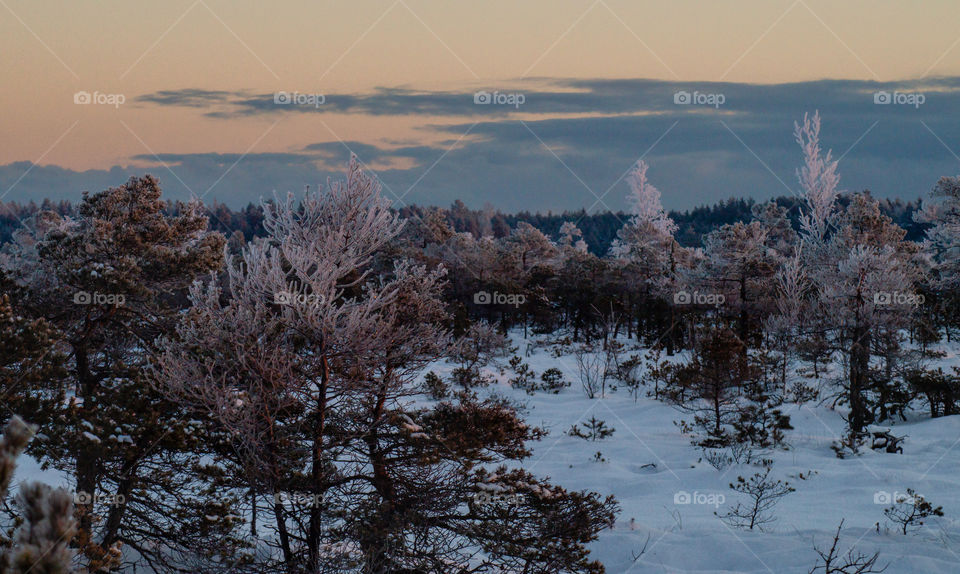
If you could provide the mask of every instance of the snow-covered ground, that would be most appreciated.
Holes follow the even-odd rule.
[[[902,455],[864,449],[862,456],[838,460],[829,446],[843,433],[844,423],[839,412],[812,403],[785,406],[794,429],[786,434],[790,449],[770,451],[763,455],[774,460],[772,477],[787,480],[797,491],[784,497],[774,511],[779,520],[760,531],[733,530],[715,515],[743,498],[727,486],[740,475],[749,477],[761,469],[744,463],[717,470],[703,458],[703,454],[674,423],[688,416],[642,392],[636,401],[622,388],[592,401],[582,392],[574,356],[553,357],[548,347],[540,346],[526,357],[527,341],[515,332],[513,342],[525,362],[539,375],[550,367],[560,368],[571,386],[557,395],[538,391],[533,397],[508,385],[511,370],[486,369],[497,382],[479,392],[495,392],[527,406],[526,422],[551,430],[546,439],[532,445],[534,454],[521,466],[568,489],[589,490],[616,497],[622,509],[614,528],[603,532],[591,546],[593,557],[603,563],[610,574],[654,572],[675,573],[808,573],[817,560],[814,545],[826,550],[841,519],[845,520],[840,546],[843,552],[853,544],[863,554],[881,553],[878,565],[890,563],[886,573],[954,574],[960,571],[960,416],[929,419],[925,411],[911,413],[911,421],[890,425],[897,436],[908,435]],[[911,487],[935,505],[942,505],[945,517],[931,518],[917,534],[904,535],[894,530],[884,516],[886,498],[905,491]],[[42,471],[30,457],[22,456],[13,485],[22,480],[37,480],[69,488],[69,480],[54,471]],[[616,430],[611,437],[593,442],[567,435],[569,428],[594,416]],[[960,346],[951,349],[943,364],[960,364]],[[437,363],[428,369],[446,376],[454,365]],[[604,462],[593,460],[599,450]],[[687,494],[691,502],[678,504]]]
[[[929,419],[924,411],[914,413],[909,422],[890,425],[895,436],[908,435],[902,455],[864,449],[862,456],[838,460],[830,446],[844,431],[841,413],[815,403],[785,406],[794,429],[786,434],[790,449],[771,451],[763,456],[775,460],[771,477],[787,480],[797,490],[783,498],[774,511],[778,519],[762,532],[731,529],[713,513],[744,499],[728,487],[740,475],[748,478],[762,469],[752,465],[736,464],[717,471],[674,423],[687,416],[661,401],[642,396],[635,402],[622,387],[604,398],[588,399],[581,388],[573,356],[554,358],[546,347],[539,347],[529,356],[523,356],[528,342],[515,333],[513,340],[525,362],[538,374],[551,367],[560,368],[572,385],[557,395],[541,392],[532,397],[506,383],[512,372],[488,371],[498,382],[483,392],[497,392],[527,405],[526,422],[548,428],[551,434],[534,446],[533,455],[522,466],[569,489],[586,489],[615,496],[623,508],[613,529],[604,531],[590,549],[611,574],[631,572],[760,573],[808,573],[817,561],[814,545],[827,550],[840,520],[845,520],[839,547],[844,553],[851,544],[864,554],[881,553],[878,565],[890,563],[886,573],[958,573],[960,564],[960,416]],[[945,517],[929,519],[919,533],[904,535],[892,529],[883,512],[887,498],[912,488],[935,505],[942,505]],[[594,416],[616,430],[611,437],[594,442],[567,435],[570,427]],[[957,364],[955,351],[944,362]],[[593,460],[599,450],[605,463]],[[686,495],[692,502],[680,505]],[[726,500],[717,507],[721,494]]]

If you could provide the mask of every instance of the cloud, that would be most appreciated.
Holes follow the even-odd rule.
[[[738,195],[760,199],[797,192],[795,171],[801,155],[792,135],[793,122],[818,109],[823,117],[822,143],[841,159],[842,187],[852,190],[870,189],[877,196],[913,199],[927,192],[940,175],[960,174],[960,96],[960,78],[937,78],[888,83],[848,80],[830,80],[772,85],[696,82],[665,82],[641,79],[537,79],[500,88],[501,93],[525,93],[523,105],[474,104],[474,90],[430,92],[393,88],[362,94],[327,94],[320,106],[273,104],[273,94],[197,90],[169,90],[139,97],[141,103],[206,110],[206,114],[229,122],[267,113],[328,113],[424,117],[422,129],[432,143],[373,141],[315,142],[291,153],[218,154],[214,153],[168,154],[132,156],[131,161],[149,162],[172,197],[187,197],[191,192],[238,206],[276,191],[298,190],[340,173],[352,150],[366,163],[376,166],[387,197],[402,203],[447,205],[459,198],[475,208],[488,203],[505,210],[623,209],[626,186],[619,178],[641,155],[651,164],[650,175],[668,208],[687,208]],[[125,167],[77,172],[53,166],[35,166],[6,198],[77,197],[80,190],[119,184],[136,171]],[[0,193],[22,176],[30,165],[22,162],[0,167]],[[674,103],[680,92],[705,103],[722,95],[720,106]],[[897,103],[874,103],[877,92],[901,96]],[[923,94],[923,103],[910,106],[908,95]]]
[[[226,103],[235,98],[242,97],[242,92],[215,91],[196,89],[181,89],[179,90],[164,90],[136,97],[135,101],[163,106],[173,106],[199,108]]]

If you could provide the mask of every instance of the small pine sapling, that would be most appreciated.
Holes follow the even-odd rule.
[[[533,395],[537,389],[536,380],[536,373],[532,370],[528,364],[522,362],[521,357],[515,355],[509,361],[509,365],[516,375],[508,380],[512,387],[516,389],[523,389],[529,395]]]
[[[919,530],[924,524],[926,519],[932,516],[942,517],[944,514],[941,506],[935,507],[921,495],[915,493],[913,489],[907,488],[907,496],[898,496],[893,505],[885,509],[884,513],[888,520],[894,523],[904,536],[909,532]]]
[[[633,397],[635,401],[638,399],[639,392],[642,382],[639,376],[640,367],[642,364],[642,359],[636,355],[630,355],[627,359],[619,363],[617,376],[627,389],[629,395]]]
[[[574,436],[587,440],[595,441],[604,439],[612,435],[616,429],[607,427],[604,421],[591,417],[591,419],[584,423],[584,428],[582,431],[575,423],[567,434]]]
[[[554,394],[558,394],[562,389],[570,386],[570,382],[565,380],[563,373],[559,368],[549,368],[542,373],[540,378],[542,382],[541,388]]]
[[[790,423],[790,416],[783,413],[779,407],[782,402],[767,393],[762,382],[756,381],[745,385],[745,392],[748,402],[741,407],[732,425],[735,432],[734,441],[764,448],[783,445],[785,438],[785,431],[794,429]]]
[[[747,496],[747,502],[737,504],[721,517],[727,523],[738,528],[745,528],[751,530],[776,521],[776,517],[771,512],[773,508],[786,495],[795,491],[788,483],[780,480],[771,480],[769,476],[772,469],[768,466],[763,473],[757,473],[748,479],[738,475],[737,481],[728,485],[734,490]]]

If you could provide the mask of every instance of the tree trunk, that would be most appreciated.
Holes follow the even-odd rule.
[[[853,338],[850,349],[849,368],[849,399],[851,410],[849,422],[850,426],[851,438],[855,439],[861,434],[868,423],[867,406],[864,397],[864,393],[867,387],[867,380],[869,372],[870,344],[870,329],[858,322],[853,332]]]
[[[86,539],[92,540],[94,500],[97,495],[97,486],[99,477],[98,458],[90,447],[93,441],[84,440],[78,441],[75,455],[76,465],[75,477],[76,481],[76,492],[85,494],[87,502],[79,502],[80,518],[78,525],[80,532],[86,535]],[[81,345],[74,345],[77,384],[76,394],[83,400],[81,414],[91,408],[95,398],[97,383],[91,371],[87,349]]]
[[[363,541],[363,551],[369,572],[379,572],[388,565],[389,536],[395,527],[396,515],[396,491],[388,470],[388,465],[383,452],[379,445],[378,427],[384,414],[386,396],[385,389],[390,377],[389,370],[384,376],[384,386],[378,394],[376,405],[372,414],[372,427],[365,437],[373,473],[372,483],[380,499],[376,515],[369,527],[368,534]]]
[[[325,492],[323,460],[324,449],[325,415],[330,375],[328,359],[325,354],[321,360],[321,379],[317,402],[317,426],[313,439],[311,474],[312,482],[312,494],[322,496]],[[319,496],[314,497],[315,502],[311,506],[307,541],[308,549],[308,568],[312,573],[318,569],[320,559],[319,552],[320,541],[322,534],[322,523],[323,505]]]
[[[135,475],[136,465],[133,459],[123,465],[121,478],[118,482],[116,495],[114,497],[105,525],[101,545],[103,548],[107,548],[117,540],[124,513],[132,492],[136,483]]]
[[[284,561],[287,566],[288,572],[294,572],[295,567],[293,554],[290,547],[289,534],[286,525],[282,502],[276,498],[273,507],[274,514],[277,525],[281,548],[284,556]]]

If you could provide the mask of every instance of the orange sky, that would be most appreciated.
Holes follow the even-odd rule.
[[[221,120],[203,117],[203,110],[154,106],[132,101],[138,96],[158,91],[191,88],[269,93],[279,90],[328,93],[363,93],[378,87],[403,87],[421,90],[491,89],[525,84],[523,78],[650,78],[667,80],[778,83],[824,78],[842,78],[887,81],[932,76],[960,75],[960,3],[952,0],[896,1],[739,0],[717,1],[538,0],[469,2],[444,0],[325,1],[173,0],[152,3],[126,0],[87,2],[0,0],[0,134],[0,164],[26,160],[80,170],[130,164],[130,157],[141,153],[262,152],[292,151],[316,141],[429,141],[422,116],[329,115],[280,119],[261,117]],[[80,91],[123,94],[127,101],[120,107],[74,105],[73,94]]]

